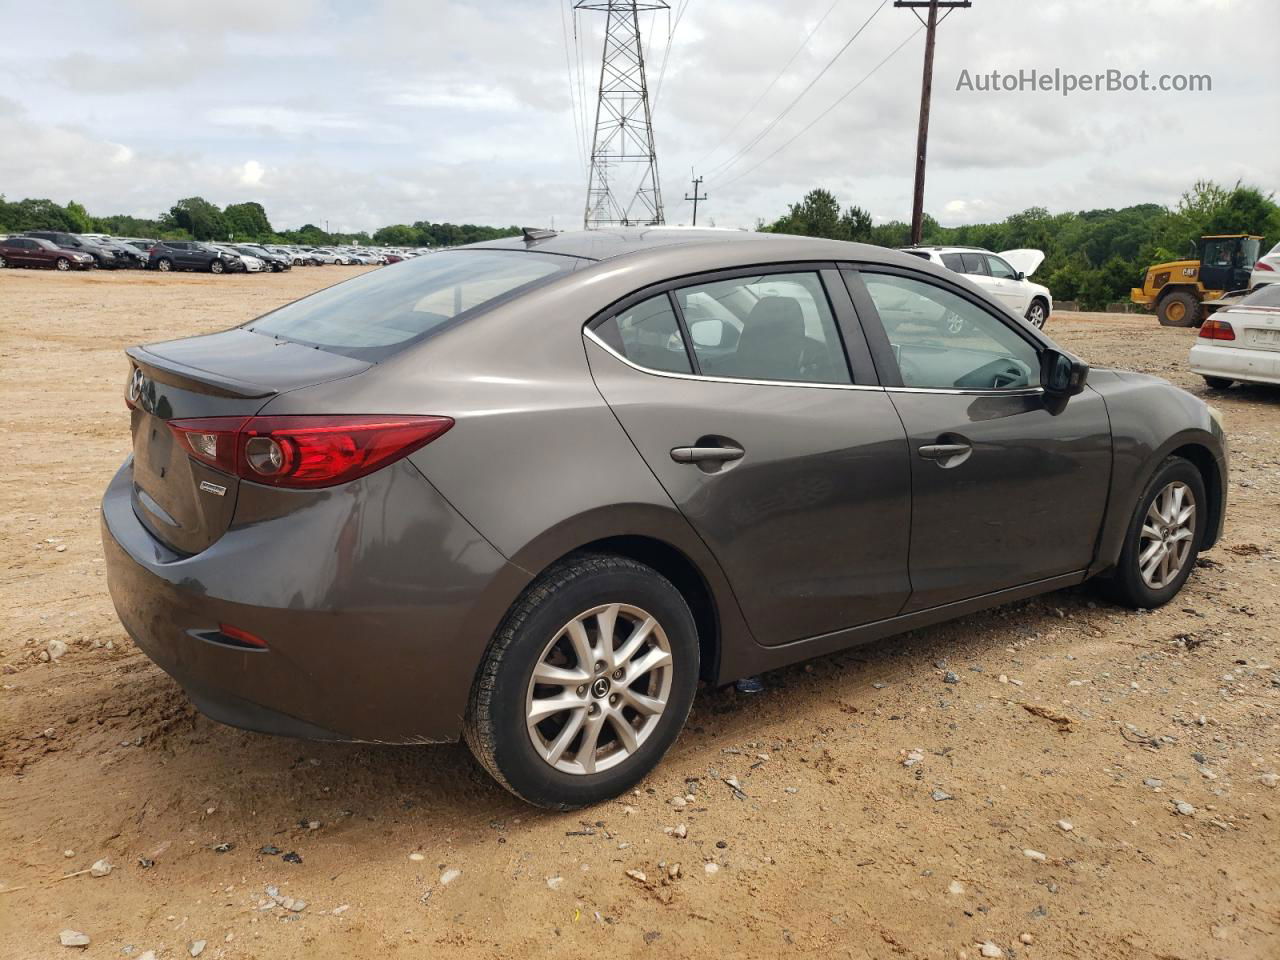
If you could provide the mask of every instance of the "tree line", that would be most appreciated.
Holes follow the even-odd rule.
[[[71,200],[64,206],[47,199],[26,199],[10,202],[0,193],[0,234],[36,229],[60,230],[73,233],[100,233],[156,239],[291,243],[315,246],[352,244],[406,247],[435,247],[459,245],[520,234],[520,227],[493,227],[470,224],[436,223],[424,220],[409,224],[388,225],[373,232],[330,232],[310,223],[295,229],[278,229],[272,226],[262,205],[256,202],[233,203],[221,208],[201,197],[184,198],[153,219],[124,215],[92,216],[82,204]]]
[[[1263,252],[1280,240],[1280,210],[1273,195],[1240,183],[1229,189],[1210,181],[1197,181],[1171,209],[1157,204],[1054,214],[1035,206],[995,223],[942,227],[932,216],[924,216],[922,235],[925,244],[978,246],[994,251],[1023,248],[1043,249],[1047,257],[1034,278],[1048,286],[1057,300],[1077,300],[1087,309],[1099,309],[1112,302],[1128,300],[1130,288],[1141,285],[1148,265],[1195,256],[1195,241],[1202,235],[1218,233],[1245,233],[1263,236]],[[832,192],[815,188],[773,223],[757,223],[758,230],[864,242],[896,248],[910,244],[910,224],[898,221],[875,225],[869,212],[855,205],[843,208]]]

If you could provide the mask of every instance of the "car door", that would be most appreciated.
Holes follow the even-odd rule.
[[[1028,327],[998,313],[971,292],[914,271],[884,267],[845,272],[882,379],[908,434],[913,489],[910,575],[913,591],[905,611],[914,611],[1082,571],[1090,564],[1106,506],[1112,458],[1109,420],[1101,396],[1087,388],[1064,405],[1047,403],[1039,384],[1039,351],[1048,343]],[[960,331],[953,333],[945,318],[958,314],[966,319]]]
[[[1030,304],[1030,294],[1024,281],[1018,279],[1017,271],[1000,257],[987,253],[984,257],[992,280],[992,290],[1005,305],[1019,316],[1024,316]]]
[[[34,239],[15,237],[5,242],[4,254],[7,260],[15,266],[32,266],[39,263],[37,256],[40,246]]]
[[[588,359],[597,386],[649,467],[724,568],[757,641],[772,646],[896,615],[908,597],[909,464],[904,430],[887,394],[877,385],[866,342],[853,319],[849,296],[834,268],[790,266],[707,276],[640,292],[595,320],[586,331]]]

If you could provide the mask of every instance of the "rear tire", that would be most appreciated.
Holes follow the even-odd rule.
[[[1227,378],[1205,375],[1203,378],[1206,384],[1210,389],[1217,390],[1225,390],[1229,388],[1234,384],[1234,380]]]
[[[1197,326],[1200,319],[1200,302],[1192,295],[1185,292],[1177,291],[1162,298],[1156,311],[1160,325],[1172,327],[1190,327]]]
[[[5,269],[8,265],[6,259],[2,256],[0,256],[0,269]]]
[[[1157,470],[1145,488],[1131,519],[1119,560],[1104,588],[1113,601],[1132,608],[1151,609],[1167,604],[1181,589],[1195,565],[1204,535],[1208,506],[1204,481],[1198,469],[1189,461],[1180,457],[1169,457]],[[1171,549],[1175,558],[1162,568],[1159,561]],[[1175,501],[1178,505],[1175,512],[1160,508]],[[1188,505],[1194,510],[1189,518],[1182,518]],[[1149,572],[1155,562],[1154,576]],[[1176,536],[1165,535],[1172,530]]]
[[[533,805],[560,810],[574,809],[615,797],[636,785],[660,760],[682,729],[694,698],[699,668],[699,645],[693,617],[681,593],[660,573],[629,558],[604,554],[578,554],[556,564],[539,577],[512,606],[495,635],[473,685],[463,736],[476,758],[503,787]],[[566,706],[552,710],[544,704],[562,700]],[[548,683],[534,681],[535,667]],[[628,651],[632,639],[641,646]]]

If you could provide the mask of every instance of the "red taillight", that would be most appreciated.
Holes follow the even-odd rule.
[[[285,416],[207,418],[169,421],[168,425],[193,457],[218,469],[255,482],[290,488],[315,488],[331,486],[359,478],[413,452],[445,433],[455,423],[451,418],[435,416],[384,417],[291,415]]]
[[[1258,261],[1254,266],[1255,270],[1274,272],[1274,267],[1265,261]]]
[[[1199,337],[1214,340],[1232,341],[1236,340],[1234,330],[1229,322],[1217,320],[1208,320],[1200,328]]]

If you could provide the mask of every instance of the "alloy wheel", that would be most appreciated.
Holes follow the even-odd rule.
[[[1144,518],[1139,537],[1138,565],[1140,574],[1145,584],[1153,590],[1163,589],[1181,573],[1187,562],[1195,535],[1196,517],[1196,505],[1194,493],[1188,485],[1180,481],[1174,481],[1163,487],[1153,500]]]
[[[593,774],[615,767],[634,755],[655,730],[667,706],[673,682],[673,661],[669,639],[657,620],[641,608],[618,602],[591,608],[573,618],[561,628],[544,649],[533,670],[526,697],[526,727],[536,753],[557,771],[578,775]]]
[[[1032,304],[1028,315],[1028,319],[1031,324],[1038,328],[1043,328],[1046,319],[1044,306],[1041,303],[1037,302]]]

